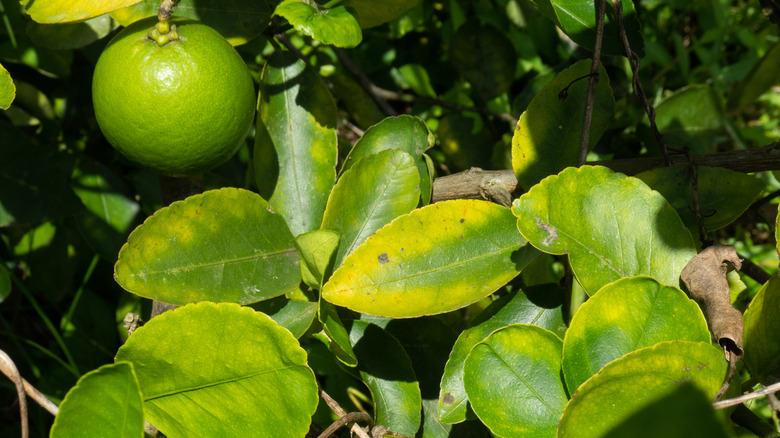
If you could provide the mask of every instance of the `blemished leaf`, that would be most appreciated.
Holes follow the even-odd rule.
[[[5,120],[0,120],[0,178],[3,182],[0,186],[0,227],[12,224],[20,225],[38,223],[48,219],[55,219],[70,216],[80,211],[83,207],[80,200],[74,193],[68,181],[72,171],[72,163],[65,154],[53,151],[36,143]]]
[[[288,299],[284,297],[278,297],[252,304],[250,307],[269,316],[279,325],[287,329],[292,333],[294,337],[299,338],[306,332],[311,325],[317,313],[317,303],[294,299]]]
[[[717,153],[716,147],[717,143],[716,139],[723,127],[723,112],[721,100],[709,85],[696,84],[687,86],[675,92],[656,106],[656,126],[664,136],[664,140],[668,146],[680,148],[689,148],[692,154]]]
[[[567,167],[577,165],[589,82],[588,78],[578,79],[590,73],[591,61],[587,59],[578,62],[561,72],[550,82],[545,85],[533,99],[517,123],[512,140],[512,167],[521,186],[528,189],[548,175],[556,174]],[[609,80],[604,65],[599,65],[599,79],[594,103],[589,142],[589,148],[594,147],[613,119],[615,102]],[[567,89],[565,99],[560,99],[560,93]]]
[[[10,75],[6,69],[0,63],[0,109],[5,110],[9,108],[16,95],[16,88]]]
[[[681,271],[695,254],[694,241],[679,216],[663,197],[636,178],[631,178],[601,166],[585,166],[578,168],[568,168],[556,175],[547,177],[513,203],[512,211],[518,218],[517,225],[522,235],[534,246],[544,252],[552,254],[568,254],[573,273],[589,295],[595,294],[601,287],[620,278],[642,275],[650,275],[664,285],[678,285]]]
[[[374,417],[376,424],[384,426],[393,432],[406,436],[414,436],[421,424],[421,400],[420,389],[410,360],[399,341],[377,325],[358,320],[349,322],[349,336],[358,360],[358,369],[361,378],[371,392],[374,406]]]
[[[281,216],[269,208],[268,203],[255,193],[238,188],[224,188],[205,192],[174,203],[158,211],[132,232],[119,254],[115,269],[115,278],[122,287],[134,294],[172,304],[183,304],[199,301],[231,302],[246,304],[281,295],[297,287],[301,279],[298,255],[293,243],[293,238]]]
[[[344,0],[341,4],[344,6],[350,7],[356,10],[361,27],[365,29],[375,27],[398,18],[418,3],[421,0]]]
[[[711,401],[702,390],[691,384],[682,383],[668,394],[660,397],[644,406],[638,411],[610,429],[604,438],[620,438],[629,436],[635,438],[680,437],[725,438],[729,436],[725,431],[720,421],[716,416]]]
[[[323,282],[330,274],[339,244],[340,237],[338,232],[331,230],[321,229],[311,231],[298,235],[295,239],[295,246],[300,256],[302,277],[304,282],[311,288],[319,290]]]
[[[117,360],[117,363],[105,365],[82,376],[76,384],[66,395],[61,404],[50,433],[50,438],[89,437],[103,437],[108,438],[131,437],[142,438],[144,434],[144,407],[138,380],[134,372],[132,363]]]
[[[550,331],[562,338],[566,330],[562,312],[563,292],[552,284],[524,289],[505,296],[494,302],[480,314],[474,325],[461,333],[452,349],[441,380],[441,388],[438,405],[438,415],[443,423],[457,423],[466,420],[468,398],[463,383],[464,363],[473,346],[485,339],[491,333],[501,328],[517,323],[532,324]]]
[[[464,384],[471,404],[475,412],[494,434],[504,437],[554,437],[561,414],[568,399],[561,377],[561,358],[562,340],[552,333],[536,326],[521,324],[515,324],[495,331],[484,340],[474,346],[466,359],[464,367]]]
[[[237,46],[245,43],[261,34],[268,24],[273,11],[279,0],[248,1],[242,0],[181,0],[174,10],[174,16],[189,18],[200,21],[216,30],[225,37],[230,44]],[[110,16],[124,27],[143,18],[157,16],[160,0],[135,0],[131,6],[113,11]]]
[[[400,318],[437,314],[464,307],[487,296],[516,276],[539,253],[527,244],[513,227],[514,221],[509,209],[486,201],[474,200],[451,200],[428,205],[398,218],[372,235],[345,260],[323,287],[322,296],[327,301],[362,313]]]
[[[424,152],[434,145],[435,141],[432,134],[428,129],[424,121],[415,116],[405,115],[394,117],[389,117],[370,127],[356,143],[345,159],[340,174],[342,174],[361,158],[389,149],[398,149],[404,151],[412,157],[419,173],[420,185],[420,195],[424,204],[428,204],[430,200],[432,183],[432,177],[424,158]]]
[[[594,51],[596,36],[596,3],[588,0],[532,0],[543,14],[553,21],[559,28],[577,44],[591,51]],[[616,56],[625,56],[626,53],[619,36],[618,27],[612,3],[607,1],[602,46],[602,54]],[[622,0],[623,20],[629,44],[632,50],[641,56],[644,52],[644,43],[640,31],[640,25],[634,5],[632,0]]]
[[[350,367],[354,367],[358,364],[358,360],[353,350],[349,334],[339,316],[335,306],[321,298],[319,301],[318,316],[320,322],[326,335],[328,347],[338,360]]]
[[[683,291],[675,287],[662,285],[652,278],[641,276],[620,279],[603,287],[579,308],[572,319],[564,340],[563,355],[563,371],[569,392],[573,393],[586,380],[597,373],[604,365],[633,351],[665,341],[682,340],[697,342],[709,342],[710,336],[704,316],[696,303],[687,297]]]
[[[231,437],[261,436],[300,437],[305,435],[318,402],[317,384],[313,372],[307,365],[307,355],[290,332],[279,326],[267,315],[236,304],[200,302],[172,310],[155,317],[134,332],[117,352],[117,361],[132,361],[144,398],[145,418],[168,437],[214,436]]]
[[[418,205],[420,195],[418,171],[411,156],[399,149],[389,149],[360,159],[341,176],[331,193],[323,217],[322,228],[337,231],[341,237],[333,266],[340,266],[345,257],[350,254],[370,236],[379,229],[399,216],[410,212]]]
[[[320,228],[327,199],[335,180],[335,168],[337,160],[336,113],[335,103],[326,86],[315,72],[308,68],[305,63],[290,52],[276,52],[268,59],[263,71],[257,125],[254,165],[256,181],[261,194],[268,193],[271,206],[283,216],[294,236]]]
[[[780,339],[780,321],[777,317],[777,309],[780,309],[780,279],[777,275],[773,275],[768,282],[763,285],[744,313],[744,326],[743,345],[745,353],[744,361],[752,376],[764,384],[770,384],[780,381],[780,345],[771,339]]]
[[[25,11],[35,21],[39,23],[65,23],[86,20],[138,2],[140,0],[99,0],[87,2],[76,0],[36,0],[31,2],[27,2],[27,7]]]
[[[74,175],[72,181],[73,190],[83,203],[86,208],[84,212],[78,216],[76,223],[86,242],[105,259],[114,262],[120,249],[126,241],[132,225],[140,209],[139,204],[131,197],[123,180],[106,167],[94,162],[83,161],[79,166]]]
[[[318,41],[339,47],[348,48],[357,46],[362,40],[362,30],[358,21],[353,12],[344,6],[338,6],[331,9],[315,7],[316,3],[310,4],[297,0],[285,0],[276,7],[274,14],[284,17],[298,30]]]
[[[27,27],[27,33],[35,44],[46,48],[58,50],[70,50],[83,47],[108,35],[113,29],[115,24],[112,21],[109,15],[101,15],[94,18],[78,23],[50,24],[45,24],[30,22]]]
[[[683,384],[690,384],[702,391],[709,400],[717,393],[727,375],[728,365],[721,350],[708,342],[668,341],[638,350],[610,363],[602,369],[600,373],[586,381],[572,397],[565,409],[559,425],[558,437],[574,437],[581,438],[600,437],[660,399],[673,393]]]
[[[721,168],[697,166],[697,186],[700,209],[704,226],[709,232],[722,228],[736,220],[761,196],[766,184],[754,176]],[[640,173],[635,176],[663,195],[680,216],[693,235],[698,235],[698,222],[693,209],[691,168],[684,167],[663,167]]]
[[[452,64],[468,82],[487,100],[497,97],[508,91],[514,79],[517,61],[517,56],[514,46],[507,36],[490,24],[483,25],[475,21],[462,25],[452,38],[450,45],[450,55]]]
[[[752,103],[762,94],[767,91],[773,86],[780,83],[780,43],[775,43],[756,64],[730,95],[729,102],[729,107],[743,108]]]

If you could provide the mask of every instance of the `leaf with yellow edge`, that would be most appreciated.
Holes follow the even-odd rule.
[[[4,67],[0,63],[0,109],[4,110],[9,108],[15,97],[16,93],[16,89],[12,79],[10,75]]]
[[[32,2],[28,2],[26,11],[34,21],[41,23],[65,23],[86,20],[136,3],[140,0],[116,0],[88,1],[88,2],[76,0],[36,0]]]
[[[396,219],[370,237],[349,256],[323,287],[322,297],[331,303],[367,314],[400,318],[437,314],[461,308],[487,296],[516,276],[538,254],[517,232],[512,214],[509,209],[487,201],[462,199],[435,203],[413,211]]]

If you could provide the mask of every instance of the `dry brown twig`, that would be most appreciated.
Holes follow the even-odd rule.
[[[598,71],[600,64],[604,28],[605,10],[606,9],[605,0],[597,0],[597,6],[596,37],[593,55],[587,96],[581,138],[579,153],[579,166],[583,166],[586,162],[589,142],[589,138],[595,100],[596,92],[599,80]]]
[[[20,412],[22,437],[25,438],[29,437],[28,414],[26,395],[30,397],[46,410],[56,417],[59,408],[32,385],[22,378],[15,364],[8,354],[0,349],[0,371],[8,377],[15,385],[19,402]]]

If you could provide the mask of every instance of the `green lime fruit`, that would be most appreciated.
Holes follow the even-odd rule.
[[[166,176],[184,176],[205,172],[227,161],[243,143],[253,123],[256,104],[256,96],[252,79],[242,58],[217,31],[197,21],[176,19],[158,24],[156,16],[129,25],[113,38],[102,53],[95,68],[93,80],[93,103],[97,121],[108,142],[132,161]]]

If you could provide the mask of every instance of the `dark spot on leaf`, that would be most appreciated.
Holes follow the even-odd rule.
[[[403,252],[404,250],[403,246],[401,249],[400,247],[400,251]]]
[[[458,237],[461,239],[463,239],[463,235],[462,234]]]
[[[465,219],[461,218],[459,222],[462,223],[464,223]]]
[[[450,393],[446,393],[442,398],[442,402],[445,404],[450,405],[454,403],[456,401],[455,400],[454,396]]]
[[[378,261],[382,264],[389,262],[389,258],[387,253],[386,252],[381,254],[378,257]]]

